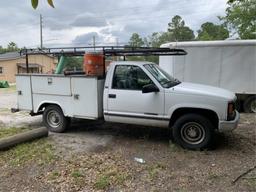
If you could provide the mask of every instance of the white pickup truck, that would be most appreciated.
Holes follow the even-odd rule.
[[[234,93],[220,88],[183,82],[173,78],[164,71],[157,64],[146,62],[119,61],[111,64],[107,73],[106,78],[101,78],[82,75],[65,76],[63,75],[47,75],[21,74],[16,76],[17,80],[18,108],[14,111],[27,110],[31,111],[31,115],[43,114],[43,121],[45,125],[50,131],[57,132],[63,132],[69,126],[70,118],[92,119],[96,120],[104,117],[105,121],[159,127],[171,128],[173,137],[176,142],[184,148],[193,149],[198,149],[207,148],[212,143],[215,131],[230,131],[236,128],[239,120],[239,114],[235,109],[235,104],[236,97]]]

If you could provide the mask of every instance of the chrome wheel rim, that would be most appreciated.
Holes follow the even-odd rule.
[[[59,126],[61,123],[61,117],[59,113],[54,110],[52,110],[48,112],[47,117],[47,122],[51,127],[55,128],[59,127]]]
[[[194,122],[188,122],[183,125],[181,129],[181,137],[186,143],[195,145],[201,143],[205,138],[205,131],[203,126],[198,123]]]

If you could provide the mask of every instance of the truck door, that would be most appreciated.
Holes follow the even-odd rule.
[[[112,79],[112,82],[109,88],[108,93],[107,99],[108,103],[107,108],[104,113],[105,116],[108,121],[126,123],[147,125],[147,124],[159,126],[161,125],[163,120],[164,106],[164,94],[163,90],[158,92],[142,93],[143,86],[150,84],[154,84],[147,74],[139,66],[131,65],[116,65]]]

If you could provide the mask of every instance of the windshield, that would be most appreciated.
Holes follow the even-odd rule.
[[[161,85],[161,86],[165,88],[169,88],[177,85],[181,83],[180,81],[174,78],[167,73],[158,66],[159,65],[153,64],[145,64],[144,66],[154,77]]]

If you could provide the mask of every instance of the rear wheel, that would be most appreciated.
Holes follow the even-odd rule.
[[[213,139],[214,133],[214,129],[212,124],[208,119],[201,115],[195,114],[188,114],[181,116],[174,124],[174,125],[172,129],[173,139],[180,145],[184,148],[189,149],[195,150],[198,149],[202,149],[210,147],[211,144]]]
[[[65,131],[68,126],[69,126],[70,120],[69,118],[65,117],[60,107],[59,107],[55,105],[50,105],[49,107],[48,105],[44,111],[43,116],[43,122],[48,129],[49,131],[54,132],[60,133]]]
[[[244,111],[247,113],[256,113],[256,96],[252,96],[248,97],[245,101],[244,104],[243,108],[244,106]]]

